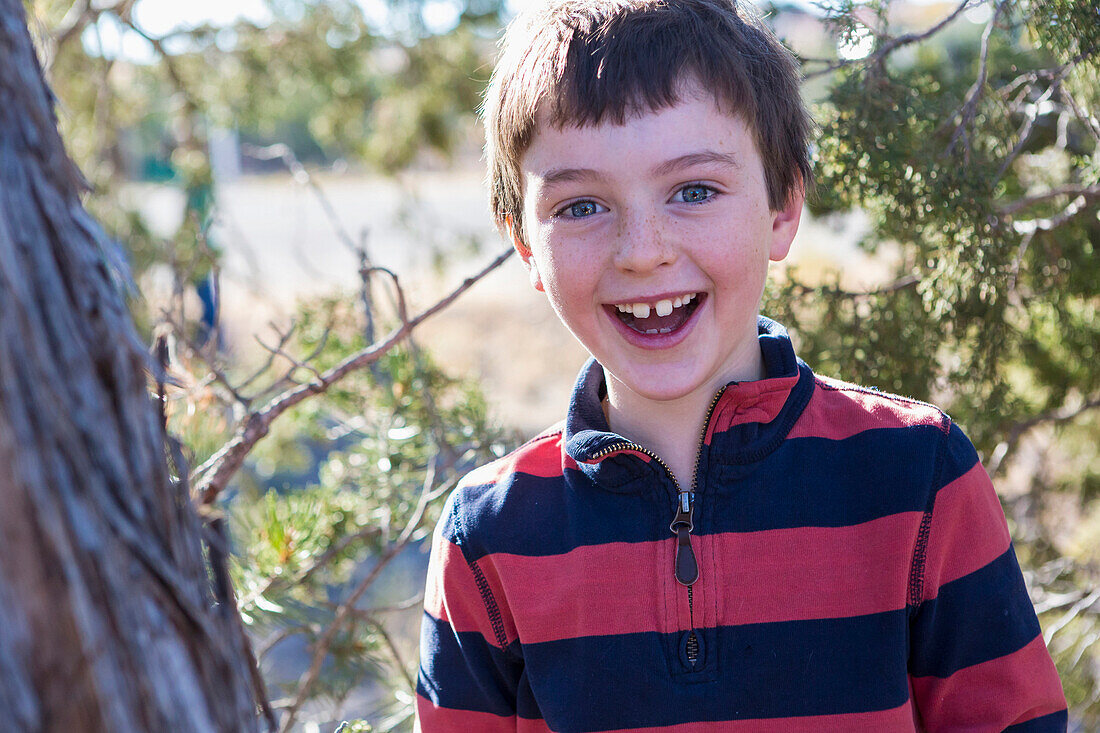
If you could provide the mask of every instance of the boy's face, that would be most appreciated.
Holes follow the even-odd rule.
[[[727,381],[759,378],[759,349],[756,338],[756,317],[769,262],[786,256],[799,222],[802,195],[778,212],[769,209],[763,166],[747,124],[721,110],[711,97],[688,85],[676,106],[629,117],[623,125],[608,124],[558,129],[542,118],[521,163],[524,189],[525,244],[512,235],[537,288],[545,291],[559,318],[609,373],[608,390],[627,389],[646,400],[661,401],[705,394],[707,399]]]

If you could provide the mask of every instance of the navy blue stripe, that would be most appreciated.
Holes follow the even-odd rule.
[[[467,560],[474,561],[487,554],[486,547],[495,552],[532,556],[562,554],[578,546],[615,542],[641,542],[671,536],[668,527],[672,517],[672,502],[598,490],[579,472],[568,471],[570,484],[559,479],[519,475],[493,487],[462,487],[451,495],[460,520],[450,510],[443,515],[441,530],[444,537],[463,546]],[[574,488],[574,480],[583,486]]]
[[[931,676],[946,678],[961,669],[1002,657],[1017,651],[1035,639],[1040,629],[1021,574],[1014,551],[1010,546],[1006,552],[983,568],[942,586],[936,598],[922,603],[915,611],[911,625],[912,651],[909,671],[915,676]]]
[[[979,457],[972,443],[959,426],[952,421],[950,427],[939,485],[945,486],[963,475],[975,466],[979,461]]]
[[[1068,726],[1068,711],[1064,710],[1046,715],[1018,724],[1007,727],[1003,733],[1065,733]]]
[[[755,466],[716,466],[700,489],[701,496],[718,490],[717,501],[700,503],[717,507],[713,513],[699,515],[695,531],[702,534],[816,526],[847,526],[902,512],[926,510],[932,485],[936,452],[944,436],[934,425],[909,428],[872,430],[838,441],[819,438],[792,439]],[[673,489],[657,465],[648,470],[643,493],[626,494],[600,490],[580,472],[566,470],[565,480],[516,474],[495,485],[462,487],[452,497],[466,523],[459,531],[451,511],[444,514],[443,535],[454,542],[458,534],[468,541],[464,548],[468,559],[475,560],[486,554],[486,550],[530,556],[561,554],[579,546],[618,542],[636,542],[666,539],[673,512]],[[948,460],[942,480],[944,485],[971,468],[964,461]]]
[[[694,721],[717,721],[865,712],[897,708],[909,698],[905,656],[906,614],[900,611],[849,618],[748,625],[708,630],[702,664],[717,673],[699,676],[699,682],[671,675],[664,645],[679,644],[679,636],[645,633],[571,639],[524,645],[527,673],[540,693],[541,711],[550,727],[562,733],[669,725]]]
[[[421,663],[417,689],[418,693],[438,706],[508,716],[516,714],[514,708],[523,667],[517,644],[510,646],[507,652],[491,644],[478,632],[455,632],[449,624],[435,618],[425,611],[422,620],[420,641]]]
[[[814,437],[790,439],[762,462],[752,467],[720,466],[711,473],[721,496],[714,525],[701,528],[708,532],[750,531],[811,526],[844,527],[898,513],[926,510],[933,489],[936,451],[944,434],[933,425],[907,428],[869,430],[839,441]]]

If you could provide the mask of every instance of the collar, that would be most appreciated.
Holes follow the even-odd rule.
[[[765,376],[762,380],[728,383],[718,392],[705,428],[700,462],[739,465],[757,462],[775,450],[783,441],[807,404],[813,389],[813,374],[807,365],[796,357],[785,327],[761,315],[758,320],[758,339],[764,363]],[[564,430],[563,443],[568,456],[578,469],[603,488],[623,492],[640,490],[639,480],[652,477],[654,471],[664,472],[655,456],[642,447],[611,431],[600,404],[606,390],[603,368],[591,358],[582,369],[573,391]]]

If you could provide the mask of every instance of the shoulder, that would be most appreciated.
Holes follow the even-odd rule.
[[[936,487],[952,481],[980,466],[980,459],[973,445],[959,425],[937,405],[832,378],[815,375],[814,391],[805,410],[789,435],[793,438],[816,438],[852,444],[852,450],[880,463],[885,459],[896,465],[904,465],[930,481],[934,492]]]
[[[941,410],[932,404],[831,378],[815,375],[814,390],[796,429],[798,434],[791,437],[816,437],[842,439],[870,430],[904,428],[924,428],[944,436],[951,432],[951,419]]]
[[[549,486],[560,485],[563,473],[562,429],[556,426],[523,444],[503,457],[474,469],[464,476],[448,498],[439,525],[439,531],[447,539],[463,547],[467,554],[475,556],[493,551],[488,545],[498,544],[492,538],[501,539],[523,529],[533,504],[547,494]]]
[[[470,494],[479,494],[507,488],[510,483],[523,476],[546,477],[553,477],[562,475],[562,451],[561,447],[562,427],[558,425],[541,433],[502,457],[469,472],[461,481],[457,490]]]

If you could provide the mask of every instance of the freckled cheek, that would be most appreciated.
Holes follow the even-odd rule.
[[[553,296],[572,302],[588,301],[592,298],[601,269],[597,257],[591,252],[582,247],[550,245],[544,252],[544,261],[542,265],[544,279]]]

